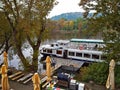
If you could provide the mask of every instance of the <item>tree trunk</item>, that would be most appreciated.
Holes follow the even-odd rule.
[[[33,48],[33,55],[32,64],[32,68],[34,72],[37,72],[38,68],[38,57],[39,51],[39,47],[35,46]]]
[[[21,46],[22,48],[21,43],[17,42],[19,41],[19,38],[17,38],[17,33],[18,33],[16,29],[13,29],[14,41],[17,51],[17,53],[23,65],[25,71],[29,71],[29,67],[30,65],[28,61],[26,59],[22,52],[21,48]]]
[[[29,71],[30,69],[29,68],[30,64],[29,63],[24,56],[22,52],[20,47],[17,47],[17,51],[18,55],[21,60],[22,63],[25,71]]]

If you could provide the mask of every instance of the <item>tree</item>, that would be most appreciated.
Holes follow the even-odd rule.
[[[2,12],[0,12],[0,38],[1,36],[0,41],[0,52],[1,50],[0,54],[2,54],[5,50],[7,53],[9,49],[12,45],[12,39],[11,41],[12,37],[12,34],[9,23],[8,22],[5,17],[4,13]]]
[[[94,34],[100,33],[100,36],[101,34],[105,42],[106,46],[104,52],[107,53],[107,60],[109,60],[113,59],[117,61],[120,61],[120,1],[118,0],[113,0],[115,1],[111,0],[81,0],[80,5],[81,6],[83,7],[85,11],[84,16],[87,17],[88,23],[88,27],[87,27],[90,32],[95,32]],[[89,12],[93,11],[94,11],[94,12],[90,18],[89,16],[88,18]]]
[[[0,2],[2,5],[0,7],[1,11],[4,12],[5,16],[6,17],[12,31],[13,38],[14,44],[16,50],[18,55],[20,58],[25,69],[28,69],[28,67],[32,66],[32,68],[35,72],[36,71],[38,67],[38,63],[39,49],[41,41],[44,40],[45,36],[46,24],[46,17],[49,13],[50,11],[56,3],[55,0],[1,0]],[[33,50],[32,60],[32,64],[30,66],[30,64],[25,57],[22,52],[21,46],[22,48],[23,42],[24,44],[27,40]]]

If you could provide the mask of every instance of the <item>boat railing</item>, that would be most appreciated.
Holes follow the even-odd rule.
[[[99,51],[99,49],[102,47],[96,47],[93,45],[94,46],[90,45],[84,45],[80,44],[78,45],[71,45],[67,46],[67,48],[72,49],[85,50],[86,50]]]

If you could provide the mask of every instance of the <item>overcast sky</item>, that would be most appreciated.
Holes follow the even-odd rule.
[[[71,12],[83,12],[83,11],[78,4],[80,1],[81,0],[57,0],[59,3],[55,6],[54,7],[49,15],[49,17],[50,17],[64,13]]]

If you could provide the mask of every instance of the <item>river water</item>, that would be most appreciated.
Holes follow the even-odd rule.
[[[13,67],[17,69],[18,70],[24,70],[23,66],[20,60],[20,59],[17,54],[14,54],[13,50],[9,50],[8,53],[8,65],[9,67]],[[32,59],[33,50],[32,49],[28,43],[25,43],[22,48],[22,51],[26,59],[30,61],[28,62],[31,63]],[[38,59],[38,71],[39,73],[44,72],[46,71],[44,70],[43,69],[43,64],[40,63],[40,60],[42,56],[43,55],[39,54]],[[0,55],[0,66],[3,62],[3,55],[4,54]],[[47,40],[47,41],[42,43],[42,44],[46,44],[50,42]]]

